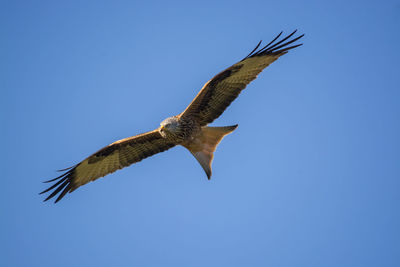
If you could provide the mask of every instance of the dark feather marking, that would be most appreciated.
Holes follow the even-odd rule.
[[[116,143],[118,144],[113,144],[106,147],[95,153],[93,156],[98,157],[106,157],[113,153],[116,150],[120,147],[120,144]]]
[[[272,52],[273,48],[285,41],[292,36],[298,31],[296,30],[294,31],[290,34],[278,42],[269,47],[267,47],[269,48],[264,50],[266,51],[268,51]],[[262,54],[264,51],[262,50],[258,52],[258,54]]]
[[[200,115],[200,111],[205,109],[207,106],[210,100],[214,95],[217,88],[217,85],[230,76],[237,72],[241,69],[243,65],[235,65],[218,74],[210,81],[208,85],[209,89],[205,91],[204,95],[201,96],[200,102],[196,104],[197,106],[197,110],[196,114],[192,114],[193,116]],[[218,109],[219,116],[224,110],[224,109],[220,111]],[[210,121],[206,121],[201,124],[212,122]],[[239,94],[240,93],[238,93],[235,97]]]
[[[115,152],[115,151],[121,147],[121,144],[117,143],[113,144],[112,144],[101,149],[88,158],[88,164],[93,164],[101,160]]]
[[[67,175],[71,173],[73,170],[74,169],[72,169],[67,172],[53,179],[45,181],[42,183],[47,183],[52,182],[58,179],[62,178]],[[78,165],[76,165],[73,167],[74,168]]]
[[[213,86],[213,87],[217,84],[221,82],[232,75],[233,74],[237,72],[241,69],[243,65],[235,65],[222,72],[217,75],[210,81],[209,86]]]
[[[71,169],[77,166],[76,165],[63,169],[57,170],[57,172],[63,172]]]
[[[262,40],[260,40],[260,41],[254,49],[245,57],[242,61],[247,58],[253,54],[253,52],[255,52],[261,44],[262,42]]]
[[[258,52],[260,52],[269,48],[269,46],[273,43],[282,35],[283,31],[281,31],[276,37],[265,46]]]
[[[88,164],[93,164],[99,161],[112,154],[117,150],[123,149],[123,146],[129,145],[133,147],[137,145],[142,145],[146,143],[154,141],[155,136],[149,135],[151,136],[146,136],[142,138],[138,138],[130,140],[127,142],[120,142],[112,144],[104,148],[103,148],[89,157]]]
[[[64,178],[60,180],[56,183],[52,185],[52,186],[41,192],[38,194],[42,194],[45,193],[54,188],[67,179],[67,177],[64,177]]]
[[[71,169],[56,179],[60,179],[60,181],[58,181],[54,184],[39,194],[47,193],[45,192],[47,192],[55,188],[57,188],[43,201],[46,201],[52,198],[64,188],[66,187],[70,189],[72,188],[73,184],[74,171],[76,167],[72,168],[74,169]],[[78,164],[79,165],[74,165],[76,166],[80,165]],[[60,200],[61,198],[57,199]],[[55,179],[50,180],[51,181]]]
[[[297,44],[299,45],[289,46],[291,47],[286,47],[280,50],[276,51],[273,52],[279,54],[287,51],[292,49],[303,45],[304,44]]]
[[[256,52],[256,54],[258,54],[263,51],[267,49],[269,45],[276,41],[276,39],[277,39],[281,36],[283,32],[280,32],[274,39],[265,46]],[[242,61],[245,60],[245,59],[253,56],[256,49],[254,49],[248,56],[243,59],[242,60]]]
[[[280,32],[272,41],[262,48],[257,51],[253,50],[249,55],[242,60],[242,61],[248,58],[259,56],[261,56],[275,53],[276,54],[282,53],[296,47],[301,45],[302,44],[294,46],[293,46],[279,50],[277,50],[292,43],[298,40],[304,36],[304,34],[289,41],[285,43],[282,42],[284,42],[294,35],[297,31],[297,29],[290,34],[281,40],[275,43],[274,42],[280,37],[283,32]],[[259,45],[257,45],[258,49]]]
[[[276,51],[277,50],[292,43],[296,41],[304,36],[304,34],[296,38],[281,45],[273,48],[271,51],[275,53]]]
[[[46,201],[50,199],[56,195],[58,193],[71,182],[70,181],[69,179],[65,179],[67,180],[55,189],[57,190],[55,190],[43,201]]]
[[[67,183],[67,185],[61,193],[57,198],[54,203],[56,203],[64,197],[66,193],[70,190],[72,186],[70,182],[68,185]]]

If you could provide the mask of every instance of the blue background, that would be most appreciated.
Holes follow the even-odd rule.
[[[137,1],[1,1],[0,7],[1,169],[0,209],[1,213],[0,266],[400,266],[400,218],[399,214],[400,164],[399,83],[400,1],[165,1],[141,3]],[[267,42],[283,29],[287,33],[297,28],[304,34],[303,45],[281,58],[262,73],[213,125],[239,124],[238,129],[222,141],[215,154],[212,180],[208,181],[199,164],[183,147],[177,147],[82,187],[55,205],[51,202],[43,203],[38,193],[47,187],[41,181],[57,176],[56,170],[75,164],[100,148],[118,139],[155,129],[164,118],[181,113],[208,79],[247,55],[261,38]]]

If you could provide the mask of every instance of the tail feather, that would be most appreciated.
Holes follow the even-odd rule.
[[[217,146],[224,136],[230,133],[236,129],[238,125],[232,125],[234,126],[216,127],[206,127],[208,126],[203,127],[200,135],[195,139],[191,142],[183,145],[190,151],[200,164],[206,173],[209,180],[211,178],[212,172],[211,164],[213,159],[213,154]]]

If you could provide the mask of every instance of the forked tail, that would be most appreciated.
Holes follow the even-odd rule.
[[[207,127],[209,126],[202,127],[202,131],[200,135],[190,143],[183,144],[183,146],[187,148],[193,155],[198,161],[206,173],[209,180],[211,178],[212,170],[211,165],[213,158],[213,154],[217,146],[224,136],[230,133],[236,129],[238,125],[232,125],[234,126],[216,127]]]

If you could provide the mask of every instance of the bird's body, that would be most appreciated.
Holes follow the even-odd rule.
[[[182,118],[179,116],[174,116],[166,119],[162,122],[160,128],[158,129],[162,137],[171,142],[183,146],[189,150],[199,162],[207,174],[209,180],[211,176],[211,162],[213,157],[213,153],[216,147],[223,137],[236,129],[237,125],[224,127],[214,127],[202,126],[195,120],[191,118]]]
[[[196,121],[192,120],[188,120],[180,119],[179,116],[174,116],[168,118],[161,122],[159,130],[163,137],[168,139],[172,139],[179,144],[190,141],[192,139],[201,132],[201,127]]]
[[[192,102],[181,114],[165,119],[156,130],[117,141],[105,147],[74,166],[64,169],[65,173],[56,178],[45,182],[57,182],[41,193],[55,189],[45,200],[49,199],[61,192],[57,198],[56,202],[63,198],[66,193],[71,192],[83,185],[143,159],[176,146],[181,145],[188,149],[198,161],[210,180],[211,174],[211,164],[215,149],[224,136],[236,129],[237,125],[221,127],[212,127],[206,126],[219,117],[230,104],[251,81],[255,79],[261,71],[289,50],[302,44],[287,46],[302,37],[303,35],[283,43],[293,35],[296,31],[276,43],[282,32],[266,46],[256,51],[261,43],[246,57],[242,60],[223,71],[206,83]]]

